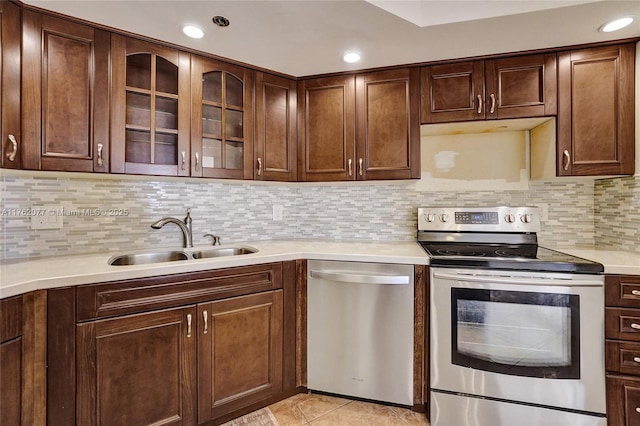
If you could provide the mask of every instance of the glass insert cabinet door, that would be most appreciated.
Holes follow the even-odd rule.
[[[252,72],[243,68],[221,63],[216,61],[192,57],[192,143],[191,176],[230,178],[252,178],[252,153],[251,100]]]
[[[172,49],[168,49],[123,37],[115,37],[112,42],[112,47],[115,66],[114,81],[114,103],[118,104],[115,110],[112,131],[122,146],[113,150],[119,157],[119,169],[115,172],[167,175],[189,175],[189,74],[189,55]]]

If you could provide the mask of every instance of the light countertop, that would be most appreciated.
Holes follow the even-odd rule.
[[[35,290],[119,280],[233,267],[301,259],[332,260],[408,264],[428,264],[428,257],[422,248],[415,242],[341,242],[293,240],[291,241],[260,241],[238,244],[222,245],[217,247],[251,247],[257,249],[256,253],[243,255],[128,266],[110,266],[107,261],[114,255],[132,253],[136,252],[125,250],[102,254],[65,256],[19,261],[9,261],[0,265],[0,299]],[[211,246],[200,246],[192,249],[183,249],[188,252],[215,248]],[[156,251],[177,250],[184,250],[180,248],[160,248]]]
[[[625,251],[596,249],[586,249],[580,248],[578,249],[561,249],[558,250],[576,256],[603,264],[605,274],[640,275],[640,254]]]
[[[124,250],[101,254],[56,257],[18,261],[8,261],[0,265],[0,299],[35,290],[128,279],[172,274],[302,259],[351,261],[427,265],[430,260],[417,242],[353,242],[290,240],[274,240],[224,245],[215,247],[251,247],[257,249],[256,253],[244,255],[128,266],[110,266],[107,261],[114,255],[132,253],[136,252]],[[602,263],[606,274],[640,275],[640,254],[623,251],[581,248],[577,249],[563,249],[558,250],[572,255]],[[184,249],[188,252],[214,248],[210,246],[200,246],[192,249]],[[173,250],[184,250],[177,247],[159,248],[158,251]]]

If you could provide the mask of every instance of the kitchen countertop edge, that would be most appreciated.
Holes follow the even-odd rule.
[[[0,265],[0,299],[38,290],[123,280],[253,265],[302,259],[313,260],[329,260],[428,265],[429,258],[417,242],[346,242],[324,241],[261,241],[215,246],[201,246],[188,249],[174,248],[159,248],[155,250],[132,250],[89,255],[65,256],[19,261],[9,261]],[[257,249],[256,253],[242,255],[128,266],[116,266],[108,265],[108,260],[115,255],[142,252],[173,250],[183,250],[189,252],[221,247],[249,247]]]

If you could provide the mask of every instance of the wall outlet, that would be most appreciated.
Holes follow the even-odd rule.
[[[40,206],[40,207],[31,207],[31,229],[38,230],[63,229],[63,208],[59,206]]]
[[[282,221],[283,219],[284,207],[281,205],[273,205],[273,220],[276,221]]]

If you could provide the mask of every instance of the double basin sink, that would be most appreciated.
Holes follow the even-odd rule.
[[[190,252],[180,251],[174,250],[140,253],[117,255],[109,259],[108,264],[116,266],[122,266],[146,264],[161,263],[186,260],[223,257],[251,254],[259,250],[247,247],[222,247]]]

